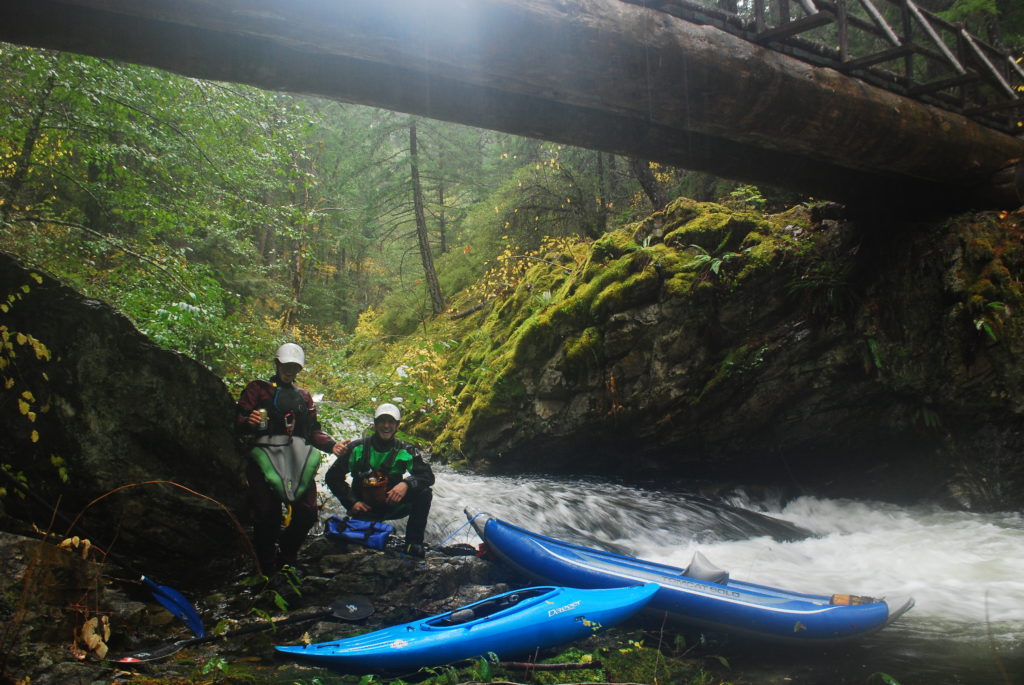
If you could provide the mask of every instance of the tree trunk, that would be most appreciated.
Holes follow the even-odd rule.
[[[410,162],[416,230],[426,283],[430,297],[433,314],[437,315],[444,311],[444,298],[440,288],[433,262],[426,222],[422,190],[420,180],[418,160],[416,120],[412,118],[409,125],[410,155]]]
[[[655,211],[660,210],[664,208],[667,203],[664,191],[652,172],[649,161],[634,157],[630,161],[631,170],[649,199]]]
[[[598,197],[597,196],[598,208],[598,222],[597,231],[600,236],[607,229],[608,213],[608,196],[607,187],[608,185],[605,170],[604,159],[605,153],[598,151],[597,154]]]
[[[32,162],[32,157],[41,129],[43,120],[48,112],[46,106],[56,82],[56,76],[51,74],[39,94],[38,103],[21,145],[21,149],[14,162],[15,170],[2,196],[3,200],[2,205],[5,209],[17,207],[18,197],[28,175]]]
[[[438,215],[438,225],[440,242],[439,247],[440,254],[444,254],[448,252],[447,235],[447,218],[445,210],[445,200],[444,183],[443,179],[439,179],[438,184],[438,202],[439,206]]]

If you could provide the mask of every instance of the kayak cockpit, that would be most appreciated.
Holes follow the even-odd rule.
[[[445,628],[458,625],[462,625],[492,616],[498,613],[521,605],[529,601],[550,595],[557,591],[556,587],[540,586],[505,593],[470,604],[442,615],[423,624],[422,628]]]

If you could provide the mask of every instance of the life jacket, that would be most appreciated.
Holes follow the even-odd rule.
[[[280,385],[272,381],[268,382],[275,391],[269,400],[262,403],[260,407],[266,409],[268,413],[268,426],[263,433],[271,435],[298,435],[307,439],[310,428],[308,418],[308,407],[305,399],[295,385]]]
[[[275,390],[269,402],[263,402],[260,407],[268,411],[268,428],[258,433],[250,455],[259,468],[268,484],[283,502],[290,504],[299,500],[312,484],[323,455],[308,443],[310,428],[306,400],[294,385],[282,385],[272,382],[268,382]]]

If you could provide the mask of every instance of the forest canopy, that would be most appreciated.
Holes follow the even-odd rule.
[[[279,339],[344,340],[362,319],[385,339],[405,335],[447,306],[453,294],[478,282],[501,254],[507,266],[552,236],[592,239],[680,193],[703,199],[730,198],[763,205],[762,191],[637,160],[370,108],[178,76],[151,68],[0,43],[0,160],[0,216],[4,225],[0,247],[58,275],[88,295],[111,302],[157,343],[189,354],[226,377],[245,376]]]
[[[548,240],[591,241],[682,196],[754,209],[779,210],[808,198],[625,157],[354,105],[184,77],[137,65],[0,43],[0,248],[57,275],[87,295],[109,302],[158,344],[195,357],[232,384],[266,371],[269,351],[284,340],[298,340],[331,353],[321,368],[324,375],[349,373],[344,359],[370,344],[384,345],[425,330],[427,322],[456,316],[510,289]],[[921,4],[996,44],[1020,52],[1024,44],[1024,8],[1010,0],[939,0]]]

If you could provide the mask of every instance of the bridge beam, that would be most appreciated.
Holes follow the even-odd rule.
[[[1024,142],[961,116],[890,93],[825,68],[812,66],[711,28],[615,0],[149,0],[4,0],[0,5],[0,40],[140,63],[191,76],[321,96],[654,160],[742,181],[779,186],[863,207],[926,207],[944,210],[966,207],[1015,207],[1021,204],[1019,162],[1024,153]]]

